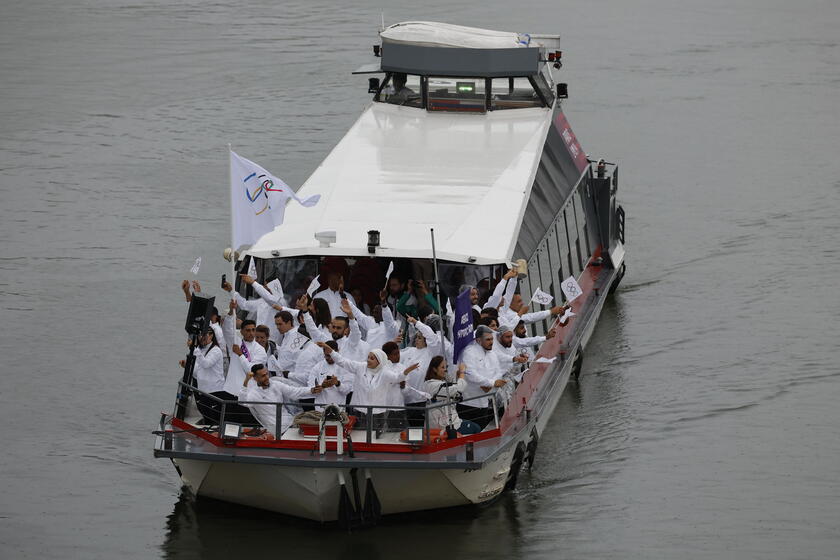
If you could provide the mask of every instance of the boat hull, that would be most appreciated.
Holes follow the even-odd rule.
[[[508,477],[513,448],[501,454],[480,469],[417,469],[383,468],[360,469],[353,473],[351,469],[283,466],[232,462],[214,462],[203,460],[173,459],[183,482],[193,494],[322,522],[338,520],[341,483],[345,481],[348,495],[353,496],[354,473],[362,503],[354,505],[359,509],[363,507],[368,475],[381,505],[381,514],[391,514],[485,503],[499,496],[504,490]]]

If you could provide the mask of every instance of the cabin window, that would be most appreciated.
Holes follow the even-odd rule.
[[[490,110],[498,110],[537,107],[543,106],[542,101],[528,78],[523,77],[521,78],[492,78],[491,83]]]
[[[483,113],[486,111],[485,102],[486,98],[485,79],[474,77],[469,78],[447,77],[429,77],[427,83],[427,110],[432,111],[471,112]]]
[[[398,73],[388,73],[382,86],[373,100],[403,106],[415,107],[419,108],[422,107],[422,81],[420,76],[416,75],[409,75]]]
[[[266,285],[275,278],[280,280],[287,302],[290,306],[294,305],[294,299],[303,294],[311,282],[318,274],[318,258],[274,258],[263,260],[263,272],[262,277]]]

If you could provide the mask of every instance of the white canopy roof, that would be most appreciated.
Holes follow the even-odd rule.
[[[438,47],[454,47],[484,49],[510,48],[543,46],[554,48],[559,41],[559,36],[553,35],[534,35],[526,33],[507,32],[490,30],[435,22],[415,21],[393,24],[379,34],[385,42],[389,42]]]
[[[491,112],[485,115],[440,113],[381,103],[372,103],[297,193],[302,197],[321,193],[320,203],[308,209],[292,202],[287,207],[284,224],[265,235],[247,252],[258,257],[317,255],[367,256],[367,230],[379,230],[382,242],[376,256],[431,258],[430,229],[434,227],[438,257],[446,260],[484,264],[509,262],[551,121],[550,108],[530,108]],[[316,232],[335,230],[337,239],[331,247],[321,248],[314,236]]]

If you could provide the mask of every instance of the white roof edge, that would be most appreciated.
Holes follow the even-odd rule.
[[[410,250],[405,250],[394,248],[378,247],[375,254],[370,254],[366,247],[349,249],[344,247],[301,247],[279,250],[244,250],[239,257],[250,256],[262,259],[282,258],[324,257],[328,256],[347,257],[409,258],[422,259],[433,259],[431,247],[426,251]],[[508,263],[511,259],[495,259],[478,256],[468,256],[442,251],[437,251],[437,259],[443,261],[479,265],[491,265]]]

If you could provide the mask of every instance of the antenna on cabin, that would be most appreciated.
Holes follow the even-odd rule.
[[[383,10],[381,13],[381,23],[380,32],[383,31],[384,31],[385,27],[384,12]]]

